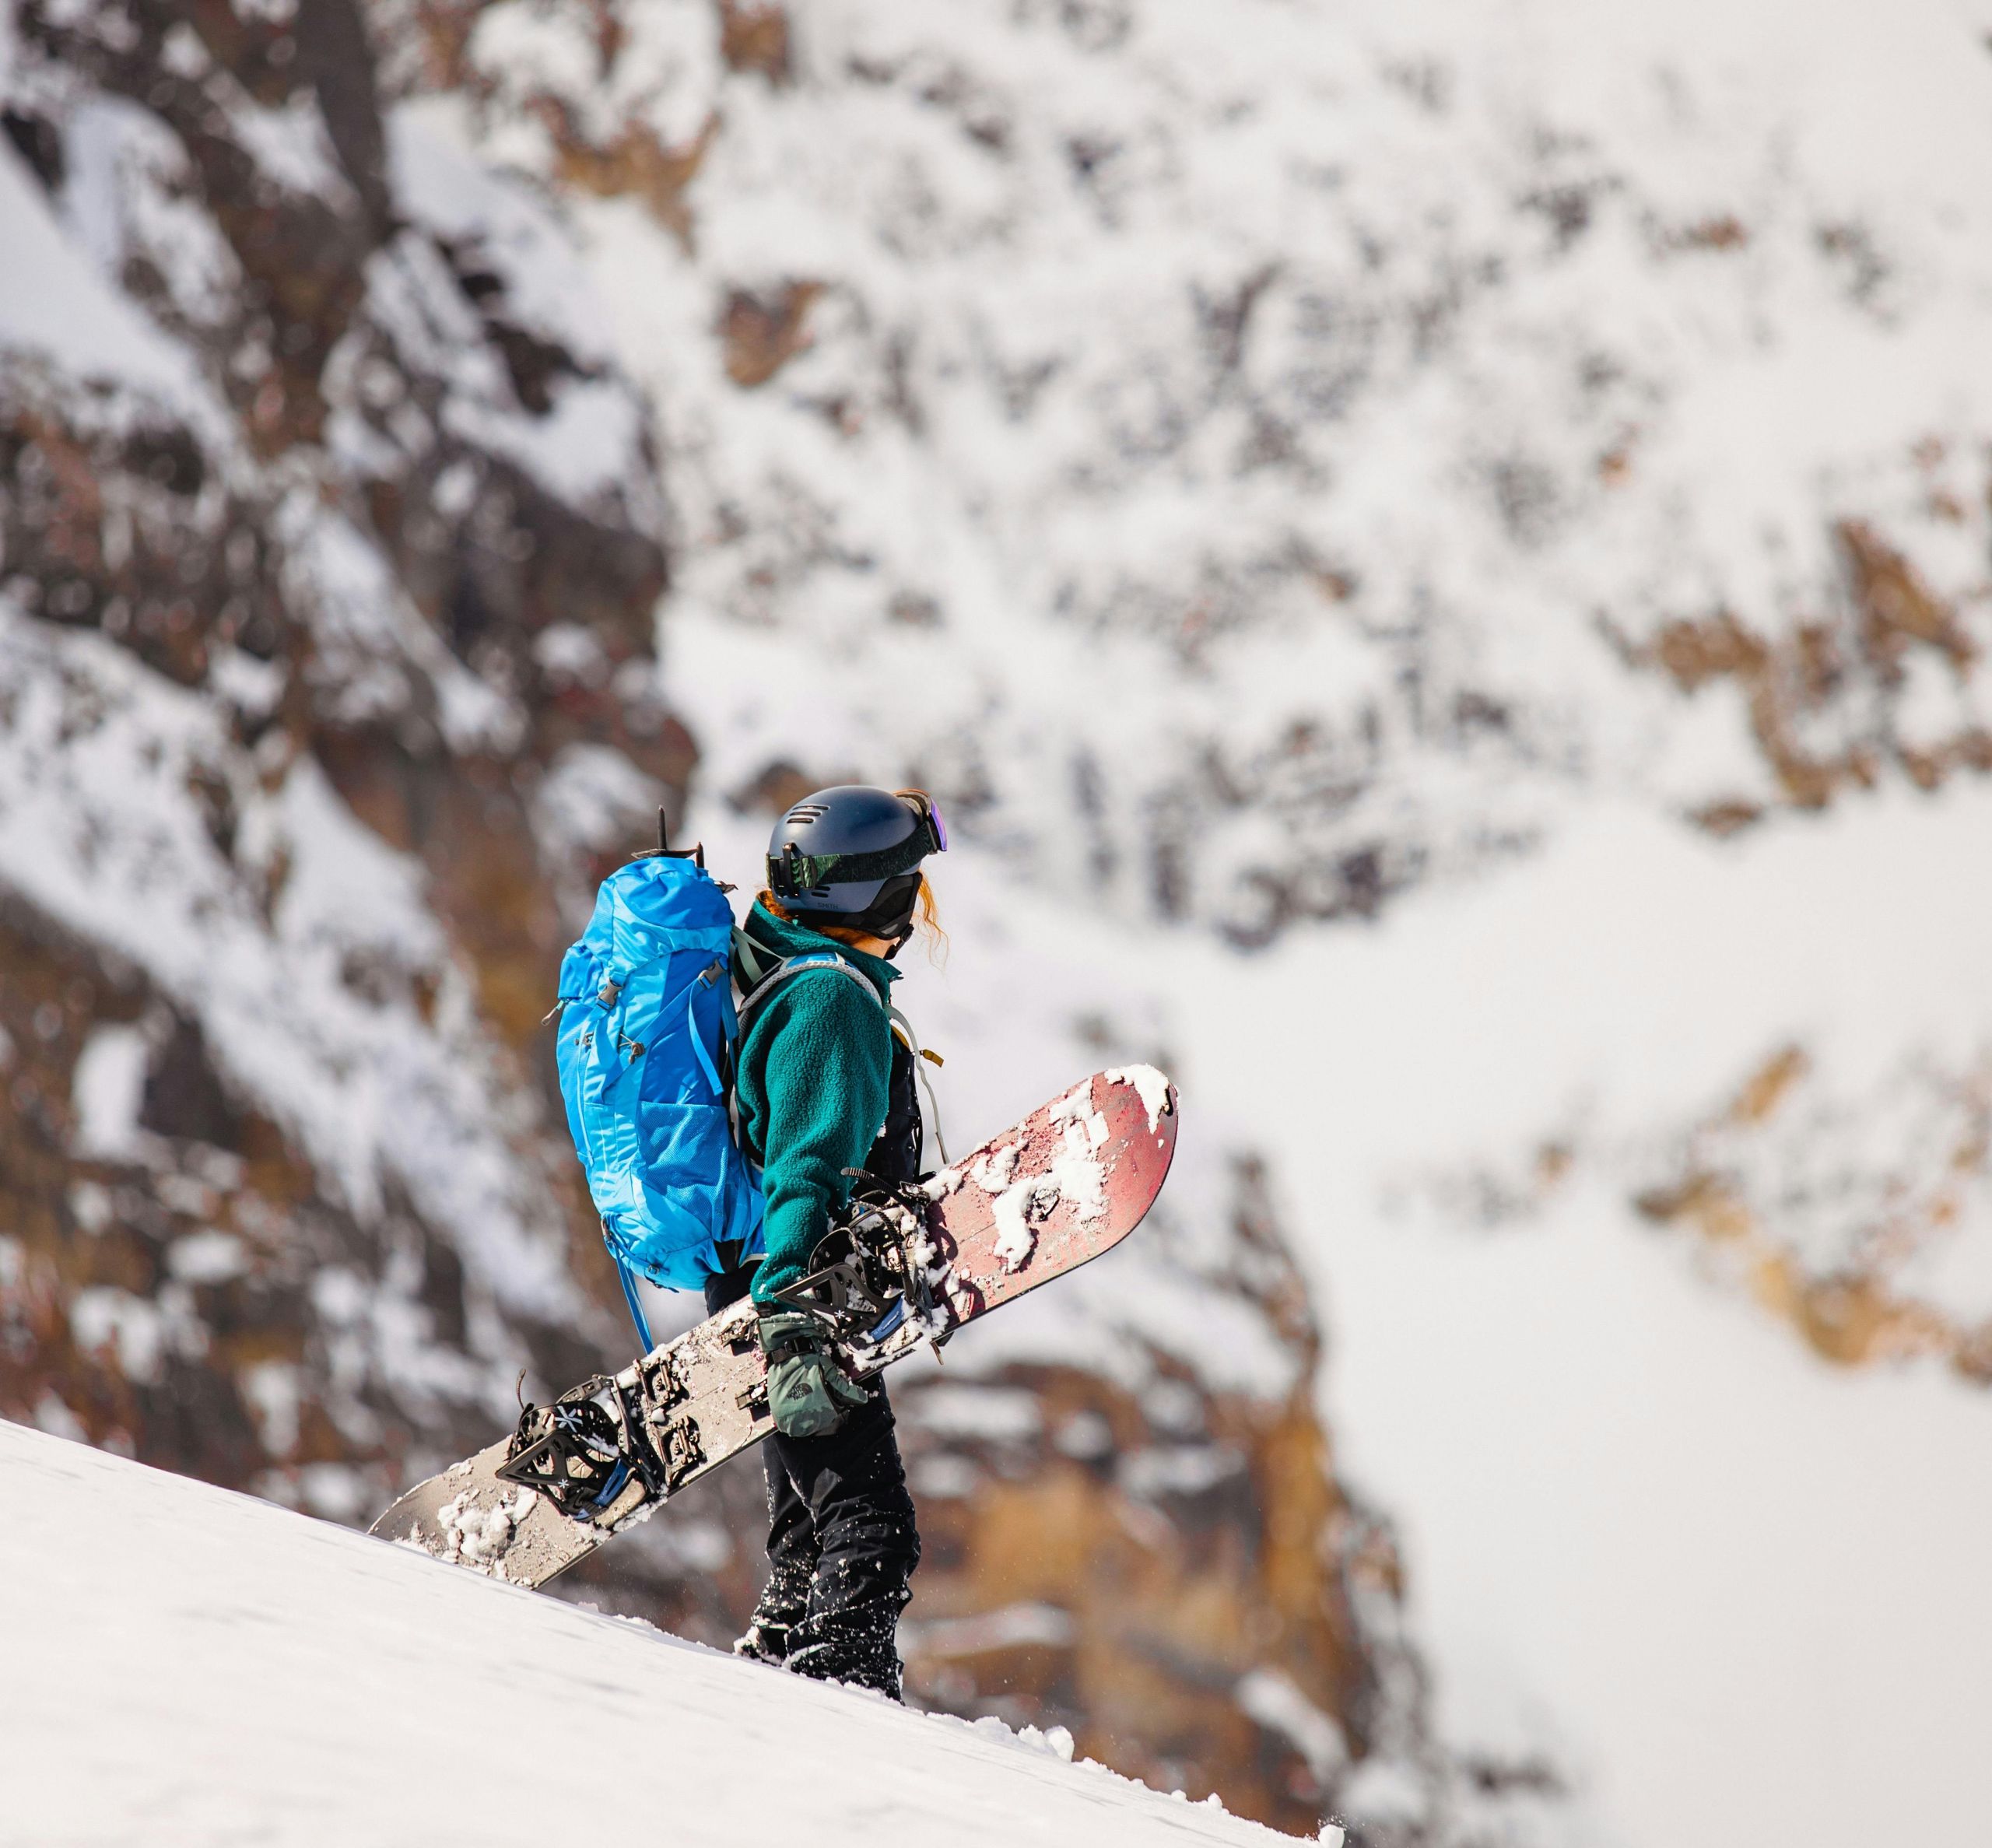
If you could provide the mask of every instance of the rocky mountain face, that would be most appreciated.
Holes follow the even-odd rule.
[[[559,952],[598,875],[682,809],[696,763],[697,687],[659,679],[653,613],[675,569],[656,422],[611,341],[592,281],[546,192],[469,154],[384,90],[376,50],[448,58],[476,23],[468,13],[366,18],[354,5],[105,4],[18,6],[4,38],[4,214],[33,272],[0,310],[0,1408],[5,1415],[348,1521],[510,1419],[517,1376],[541,1390],[594,1369],[626,1341],[550,1089],[543,1015]],[[1314,1399],[1320,1334],[1254,1164],[1245,1157],[1212,1200],[1204,1270],[1281,1364],[1243,1390],[1158,1344],[1149,1391],[1078,1359],[1015,1361],[912,1383],[903,1400],[929,1545],[909,1646],[918,1697],[958,1710],[1070,1725],[1093,1756],[1309,1833],[1364,1756],[1428,1751],[1388,1531],[1339,1487]],[[565,1589],[719,1642],[736,1627],[756,1588],[758,1485],[745,1468],[711,1485]],[[633,130],[563,155],[563,183],[599,196],[635,195],[673,237],[693,235],[679,200],[696,158]],[[724,365],[742,391],[766,384],[799,346],[812,291],[728,298]],[[782,16],[724,9],[712,21],[728,67],[787,81]],[[776,807],[798,772],[772,761],[744,801]]]
[[[1956,366],[1986,275],[1965,191],[1937,196],[1910,149],[1853,156],[1827,68],[1802,60],[1781,88],[1752,79],[1780,43],[1778,7],[1601,37],[1546,0],[1530,33],[1432,3],[1381,16],[1254,7],[1244,23],[1123,5],[976,5],[949,24],[906,5],[765,6],[378,0],[393,83],[569,202],[598,273],[615,279],[624,350],[674,435],[665,467],[687,544],[674,606],[681,629],[780,636],[832,679],[809,714],[772,696],[712,742],[742,780],[811,733],[827,761],[884,738],[1029,880],[1128,917],[1193,920],[1257,945],[1303,920],[1373,918],[1398,893],[1515,863],[1594,791],[1627,789],[1718,833],[1902,780],[1923,788],[1987,764],[1982,675],[1991,528],[1977,394]]]
[[[335,4],[306,9],[23,6],[5,26],[6,212],[23,259],[11,290],[0,394],[4,810],[7,1408],[163,1464],[356,1518],[406,1470],[485,1431],[521,1365],[558,1376],[592,1356],[605,1321],[570,1264],[576,1189],[547,1141],[536,1026],[546,970],[562,942],[561,882],[584,875],[590,834],[557,813],[573,791],[610,841],[682,791],[695,753],[658,687],[650,609],[667,580],[655,465],[641,404],[559,296],[559,235],[531,201],[391,140],[359,14]]]

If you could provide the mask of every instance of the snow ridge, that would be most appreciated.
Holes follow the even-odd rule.
[[[1071,1740],[906,1712],[873,1695],[823,1686],[503,1586],[288,1512],[0,1422],[0,1474],[18,1514],[0,1545],[0,1605],[14,1671],[0,1688],[0,1724],[16,1751],[44,1772],[9,1794],[8,1830],[23,1841],[199,1843],[247,1833],[274,1844],[432,1839],[461,1832],[467,1803],[479,1809],[480,1839],[528,1848],[545,1840],[545,1820],[532,1806],[487,1799],[516,1785],[525,1741],[539,1763],[645,1765],[675,1840],[711,1848],[770,1836],[806,1814],[813,1838],[836,1848],[875,1843],[882,1799],[965,1848],[1031,1840],[1087,1848],[1170,1839],[1269,1848],[1289,1837],[1143,1788],[1092,1764],[1068,1765]]]

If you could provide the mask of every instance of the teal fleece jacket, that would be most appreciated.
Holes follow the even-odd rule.
[[[782,981],[757,1008],[736,1048],[735,1094],[741,1128],[749,1152],[762,1161],[766,1253],[751,1291],[757,1303],[805,1275],[809,1255],[850,1193],[846,1169],[860,1166],[883,1126],[889,1101],[893,1040],[886,1005],[899,973],[891,964],[773,915],[757,901],[742,928],[753,941],[781,957],[833,952],[868,980],[880,998],[875,1004],[847,976],[832,970],[804,972]],[[750,987],[735,952],[734,976],[743,994]]]

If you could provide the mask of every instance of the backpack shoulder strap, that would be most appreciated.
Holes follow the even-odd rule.
[[[777,987],[787,979],[817,970],[837,970],[857,984],[873,1004],[886,1008],[872,984],[851,965],[829,952],[783,958],[777,957],[735,928],[735,938],[742,968],[752,985],[736,1001],[735,1013],[738,1033],[743,1043],[755,1012]],[[750,1150],[741,1118],[737,1089],[730,1083],[727,1089],[729,1119],[736,1144],[759,1171],[759,1161]]]
[[[928,1058],[939,1057],[924,1054],[910,1020],[900,1009],[889,1005],[887,1011],[891,1022],[906,1043],[911,1057],[912,1068],[921,1088],[925,1092],[931,1117],[935,1141],[944,1166],[949,1165],[937,1096],[926,1068]]]
[[[750,990],[762,981],[770,972],[779,967],[783,959],[760,944],[736,924],[731,932],[732,947],[747,977],[747,987]]]
[[[753,1014],[777,986],[790,978],[816,970],[836,970],[857,984],[874,1005],[886,1008],[872,983],[850,963],[829,951],[778,959],[736,929],[735,945],[740,949],[742,966],[752,984],[737,1003],[736,1014],[743,1035]]]

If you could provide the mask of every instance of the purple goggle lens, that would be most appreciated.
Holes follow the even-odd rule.
[[[944,819],[935,800],[922,790],[903,790],[896,792],[927,825],[935,851],[945,852],[948,847],[947,833]]]

